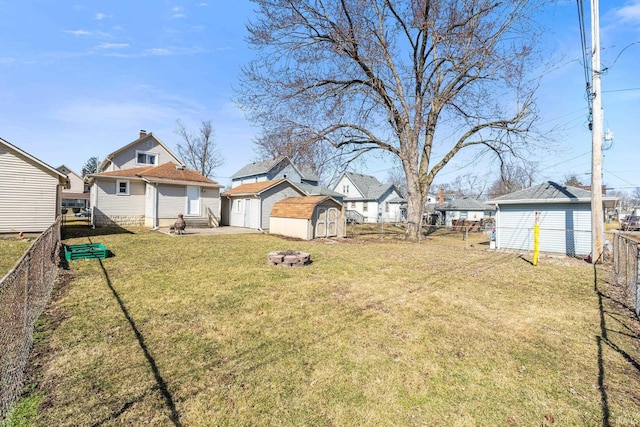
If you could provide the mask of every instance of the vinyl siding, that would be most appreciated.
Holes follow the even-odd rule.
[[[34,162],[14,151],[0,147],[0,169],[3,175],[0,185],[0,233],[27,232],[42,232],[54,223],[58,206],[58,178],[45,171]]]
[[[539,222],[540,226],[540,252],[559,253],[570,255],[588,255],[591,251],[591,219],[590,204],[586,203],[574,204],[506,205],[500,206],[496,215],[497,247],[501,249],[511,249],[527,251],[533,250],[533,227],[535,223],[535,210],[540,212]]]
[[[173,185],[160,184],[158,187],[159,195],[158,206],[159,204],[159,217],[165,219],[176,218],[178,214],[185,213],[187,200],[186,195],[186,187]],[[202,217],[208,217],[207,212],[208,207],[219,219],[220,211],[220,198],[218,189],[210,188],[200,188],[200,200]]]
[[[123,169],[137,168],[146,165],[137,163],[137,151],[157,154],[155,166],[158,166],[171,161],[176,163],[180,163],[180,160],[175,158],[166,150],[152,138],[148,138],[139,142],[139,143],[117,155],[113,158],[108,168],[108,171],[113,171]],[[151,141],[151,147],[148,148],[147,141]]]
[[[260,223],[263,230],[268,230],[270,226],[270,220],[271,212],[275,203],[289,197],[297,197],[305,195],[295,190],[285,183],[283,183],[262,193],[262,209]]]
[[[95,205],[104,215],[111,216],[131,216],[136,215],[145,216],[145,191],[146,183],[139,181],[129,181],[129,195],[116,195],[116,180],[111,180],[97,179],[94,184],[96,188],[96,198]]]
[[[347,176],[343,176],[338,182],[336,186],[334,187],[333,191],[343,194],[347,197],[352,198],[362,198],[363,195],[356,187]],[[348,186],[348,192],[343,191],[345,188],[345,186]]]

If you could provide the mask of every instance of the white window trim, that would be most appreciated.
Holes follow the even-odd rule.
[[[126,196],[130,195],[130,181],[128,180],[116,180],[116,195],[123,196],[127,195]],[[126,186],[126,192],[120,192],[120,184],[125,182]]]
[[[135,154],[135,158],[136,164],[143,165],[152,165],[157,166],[159,162],[159,155],[157,152],[138,150],[136,150]],[[141,154],[147,155],[151,155],[155,156],[155,163],[151,164],[152,163],[139,163],[138,160],[138,156]]]

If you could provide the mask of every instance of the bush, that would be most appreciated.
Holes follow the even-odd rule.
[[[72,209],[74,214],[79,213],[81,209],[79,208],[74,208]]]

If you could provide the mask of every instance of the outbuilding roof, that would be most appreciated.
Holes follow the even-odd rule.
[[[462,197],[445,203],[436,205],[436,210],[441,211],[482,211],[495,210],[495,207],[482,202],[476,199],[469,197]]]
[[[327,196],[307,196],[305,197],[292,197],[286,198],[275,203],[272,209],[271,214],[272,217],[287,218],[310,219],[312,218],[316,206],[328,200],[333,201],[337,206],[341,204],[334,199]]]
[[[222,195],[225,196],[250,195],[254,195],[259,194],[281,183],[286,182],[290,182],[284,178],[280,178],[280,179],[243,184],[225,191]]]
[[[548,203],[585,203],[590,202],[592,196],[591,191],[576,187],[570,186],[564,186],[552,181],[548,181],[542,184],[524,189],[489,200],[487,203],[496,205],[505,204],[525,204]],[[602,198],[605,205],[614,205],[618,198],[606,196]]]

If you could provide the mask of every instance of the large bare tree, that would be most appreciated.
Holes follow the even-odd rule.
[[[253,0],[257,7],[257,19],[249,25],[249,42],[257,51],[256,58],[244,68],[244,74],[237,98],[249,112],[249,118],[262,125],[279,119],[312,142],[328,143],[354,157],[373,150],[384,150],[398,157],[406,176],[408,208],[407,238],[417,239],[426,197],[436,174],[461,150],[476,148],[478,156],[487,150],[501,159],[517,155],[536,116],[533,99],[536,83],[527,80],[525,73],[533,56],[537,31],[531,17],[540,0]]]
[[[194,134],[187,129],[181,120],[177,120],[177,126],[175,133],[181,137],[183,141],[178,147],[178,153],[189,167],[196,170],[206,177],[210,177],[215,169],[223,165],[224,160],[215,143],[215,135],[213,127],[210,120],[201,122],[200,130]]]

